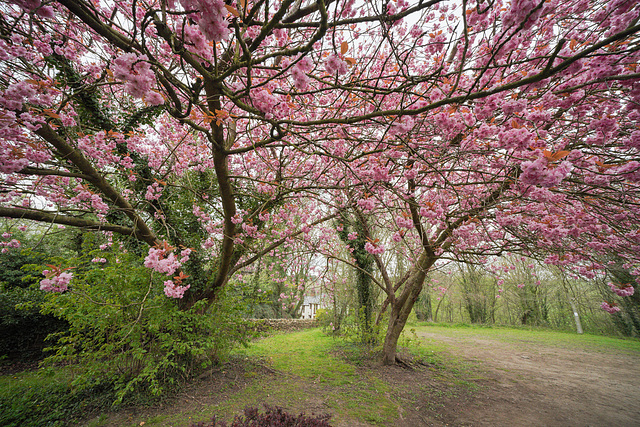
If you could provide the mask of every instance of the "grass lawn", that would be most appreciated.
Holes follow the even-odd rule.
[[[286,334],[276,334],[254,342],[249,347],[236,350],[227,364],[208,373],[177,392],[150,406],[131,407],[112,412],[107,411],[82,422],[82,426],[189,426],[194,422],[208,420],[215,415],[229,422],[247,406],[260,407],[264,404],[282,407],[291,413],[331,414],[330,424],[337,426],[374,425],[425,425],[442,421],[441,417],[463,409],[488,383],[475,362],[455,356],[452,346],[457,342],[485,337],[518,346],[533,342],[540,343],[550,347],[584,349],[594,352],[640,354],[640,341],[553,332],[544,330],[417,323],[408,326],[400,343],[408,347],[416,363],[413,369],[381,366],[375,353],[364,354],[359,347],[325,335],[319,328]],[[74,425],[91,409],[105,404],[98,400],[99,394],[68,394],[73,373],[68,369],[47,369],[0,376],[0,425],[27,427],[45,425],[55,426]],[[438,335],[455,337],[455,341],[446,343],[429,337],[430,332]],[[24,414],[26,422],[12,421],[9,415]]]

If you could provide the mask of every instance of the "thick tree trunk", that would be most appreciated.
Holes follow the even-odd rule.
[[[414,267],[411,276],[407,281],[404,287],[402,294],[391,303],[391,309],[388,327],[383,348],[383,364],[388,365],[396,364],[396,356],[398,340],[405,326],[409,316],[423,288],[426,274],[437,258],[434,254],[430,256],[425,253],[420,258]]]
[[[406,324],[406,322],[422,288],[422,283],[418,284],[415,284],[410,296],[402,306],[393,306],[391,312],[387,331],[383,348],[383,365],[391,365],[396,363],[396,358],[397,346],[400,335]]]

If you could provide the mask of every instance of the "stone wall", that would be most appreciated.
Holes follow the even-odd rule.
[[[250,319],[250,321],[254,326],[254,331],[262,333],[272,331],[279,331],[288,332],[317,327],[318,323],[316,319]]]

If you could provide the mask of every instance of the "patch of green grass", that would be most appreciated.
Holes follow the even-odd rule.
[[[412,325],[418,332],[431,332],[454,336],[457,338],[486,336],[507,342],[528,341],[560,347],[576,347],[601,351],[620,352],[635,354],[640,353],[640,340],[632,338],[620,338],[597,335],[562,332],[541,328],[528,327],[518,328],[498,326],[473,325],[461,324],[451,325],[422,322]]]
[[[249,347],[236,350],[233,356],[236,360],[242,360],[246,385],[238,391],[225,393],[216,404],[209,405],[196,413],[190,412],[175,413],[162,419],[150,418],[144,420],[146,426],[189,426],[191,422],[208,420],[215,415],[222,419],[230,420],[248,406],[260,407],[264,404],[283,407],[292,413],[310,412],[310,408],[327,408],[316,412],[332,412],[331,424],[364,423],[379,425],[393,425],[398,418],[398,404],[394,401],[392,387],[372,373],[370,369],[363,370],[335,354],[341,352],[337,347],[340,342],[326,335],[319,328],[286,334],[278,334],[253,342]],[[267,374],[260,364],[275,370],[275,374]]]
[[[65,426],[79,420],[82,415],[89,411],[108,406],[114,399],[112,394],[107,393],[99,387],[79,389],[72,385],[73,375],[69,368],[46,368],[33,371],[27,371],[10,375],[0,376],[0,425],[8,427],[16,427]]]
[[[353,419],[363,421],[377,425],[392,425],[399,415],[398,410],[398,406],[393,396],[394,391],[391,385],[374,376],[369,375],[356,382],[352,386],[335,389],[328,394],[325,403],[336,415],[336,420],[346,420]]]
[[[306,379],[323,383],[334,386],[351,384],[357,377],[354,366],[339,360],[331,356],[331,352],[335,344],[335,340],[325,334],[319,329],[311,329],[291,334],[278,334],[256,342],[249,347],[238,350],[236,354],[249,357],[261,357],[268,361],[274,369]]]

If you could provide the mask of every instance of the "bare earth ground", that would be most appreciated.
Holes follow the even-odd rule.
[[[469,406],[462,411],[446,411],[445,420],[449,425],[494,426],[640,426],[640,408],[638,398],[640,390],[640,355],[564,348],[530,340],[515,342],[510,342],[482,336],[452,337],[436,333],[422,332],[419,336],[450,344],[452,352],[466,359],[478,361],[480,369],[489,380],[487,387],[481,388],[469,402]]]
[[[116,414],[100,425],[119,426],[129,425],[166,426],[184,425],[185,417],[176,414],[191,414],[191,421],[200,421],[209,418],[197,415],[205,408],[233,399],[239,393],[249,391],[256,401],[280,406],[292,413],[332,413],[331,424],[340,427],[379,425],[406,426],[640,426],[640,407],[638,397],[640,390],[640,353],[595,347],[551,344],[535,339],[506,339],[474,333],[458,334],[454,331],[428,330],[416,333],[422,340],[446,345],[448,354],[459,359],[466,368],[462,376],[452,376],[445,370],[421,367],[413,370],[399,367],[371,366],[360,368],[362,377],[374,375],[392,387],[383,392],[398,410],[399,418],[389,423],[372,413],[369,421],[355,420],[340,413],[335,389],[318,382],[311,383],[289,374],[275,371],[266,364],[232,363],[199,383],[191,386],[165,406],[136,412],[123,412]],[[288,390],[300,390],[285,396],[277,394],[278,384],[286,383]],[[351,392],[348,388],[337,393]]]

